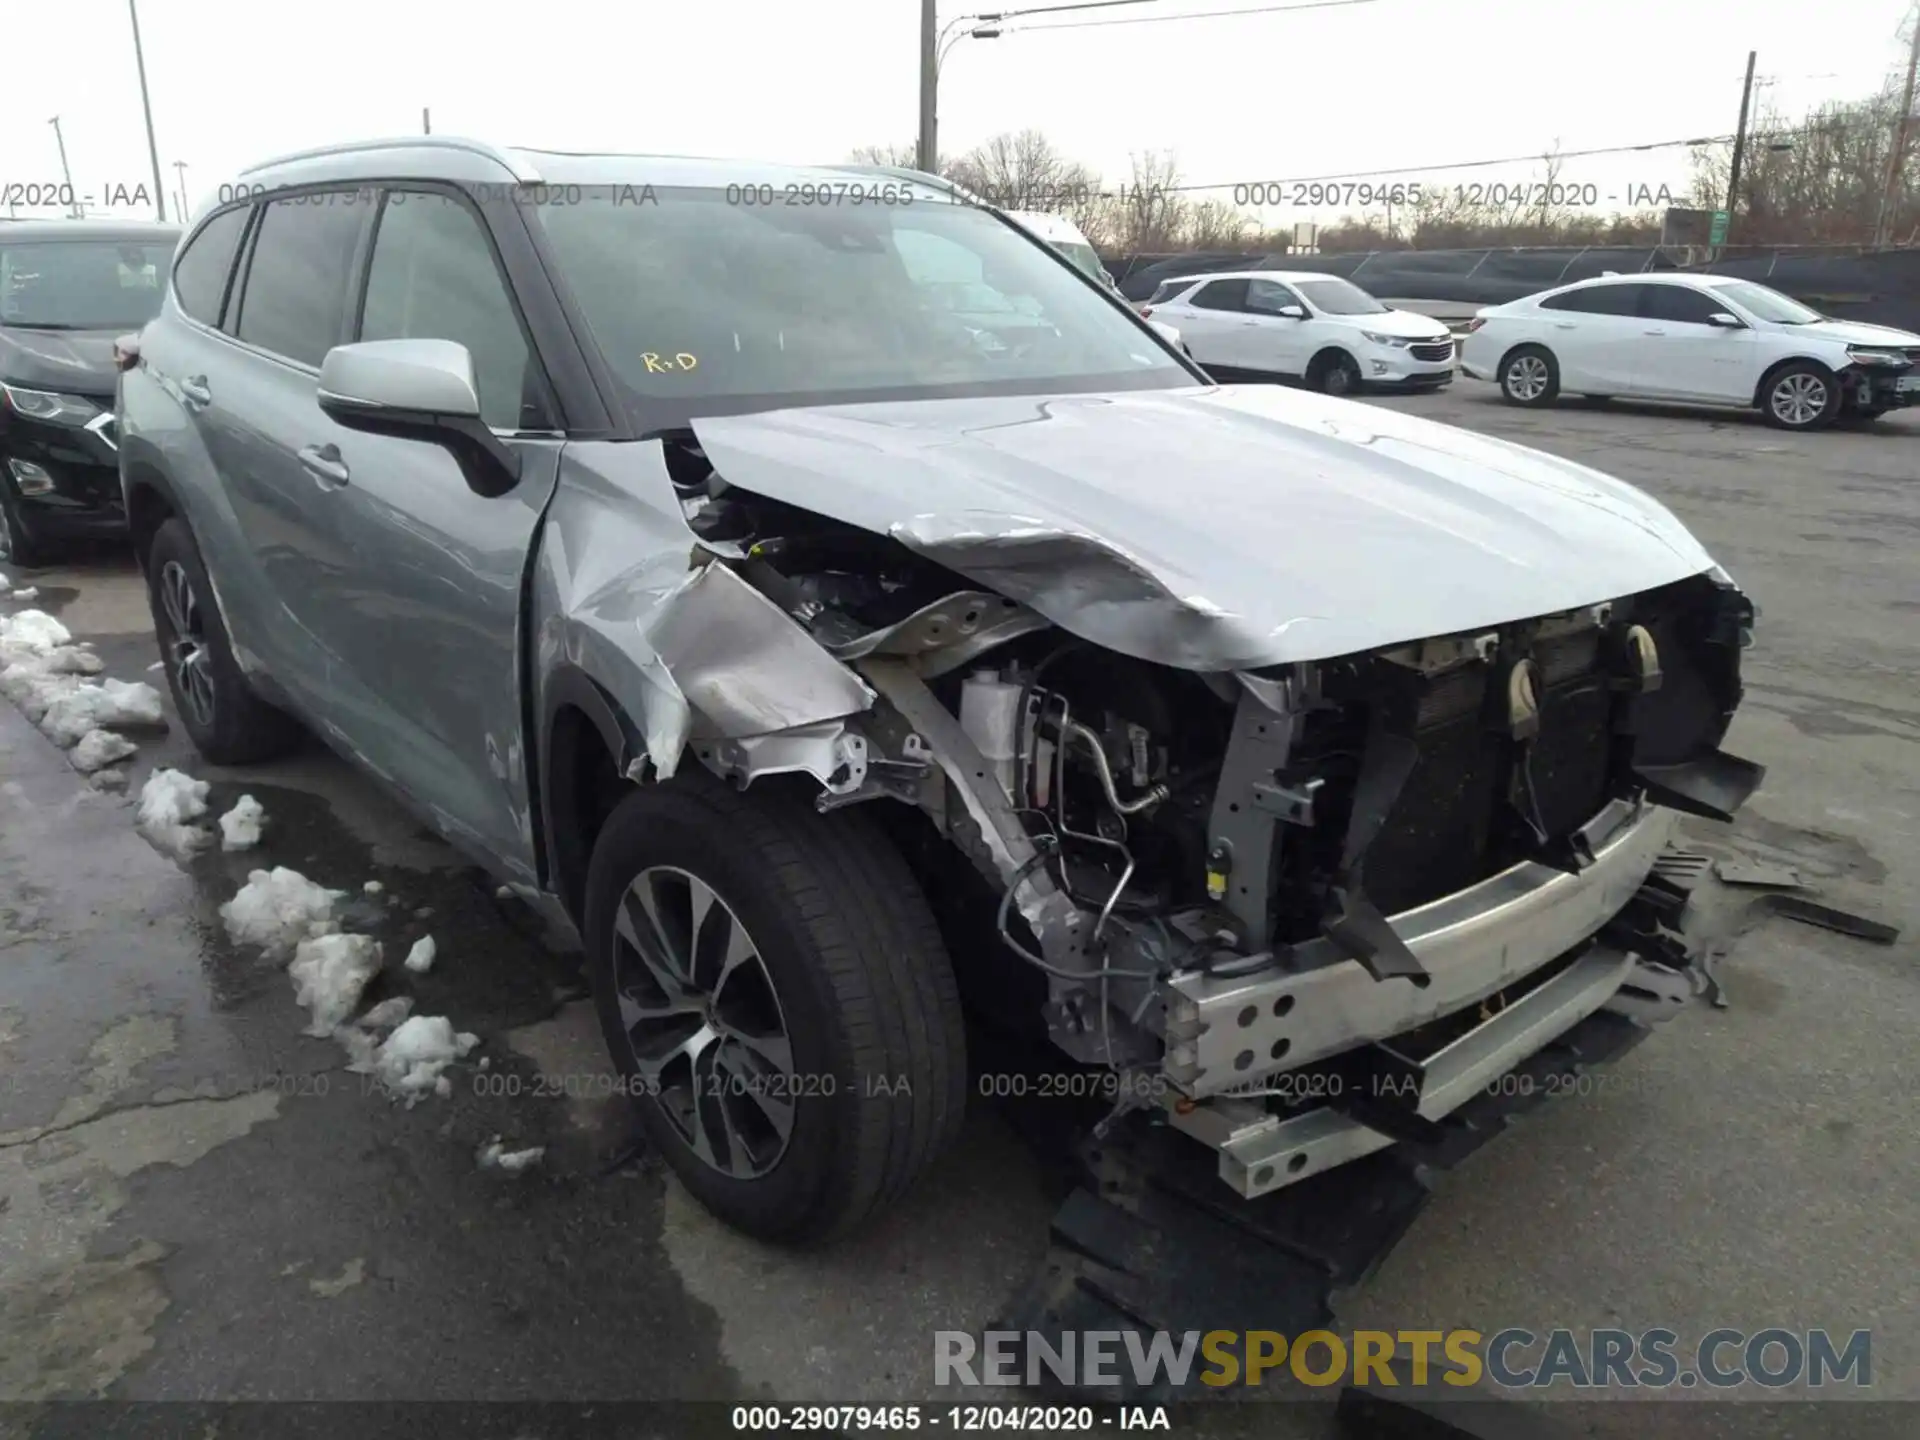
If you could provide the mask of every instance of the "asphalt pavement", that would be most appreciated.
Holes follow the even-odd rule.
[[[269,816],[260,849],[175,863],[137,836],[126,799],[91,789],[17,712],[0,702],[0,1399],[932,1400],[933,1332],[983,1326],[1041,1255],[1057,1192],[1002,1118],[981,1105],[959,1149],[872,1232],[825,1254],[773,1251],[726,1231],[635,1146],[630,1116],[604,1093],[606,1066],[574,958],[547,942],[531,915],[318,744],[274,766],[228,771],[199,762],[179,729],[141,739],[131,789],[157,764],[209,779],[216,813],[251,793]],[[1341,1303],[1345,1328],[1628,1328],[1873,1331],[1873,1399],[1920,1400],[1920,1133],[1915,866],[1920,837],[1920,411],[1821,435],[1787,435],[1746,417],[1617,405],[1520,412],[1464,378],[1450,393],[1371,401],[1490,432],[1598,466],[1648,489],[1688,522],[1762,609],[1730,749],[1769,766],[1766,783],[1733,828],[1692,827],[1699,849],[1793,866],[1823,899],[1901,928],[1890,948],[1775,919],[1746,932],[1722,969],[1729,1008],[1696,1007],[1634,1051],[1594,1091],[1557,1100],[1452,1173],[1385,1266]],[[307,1037],[283,968],[229,944],[215,914],[255,867],[276,864],[356,894],[357,926],[383,940],[390,961],[370,999],[399,993],[482,1038],[444,1096],[404,1109],[347,1072],[336,1043]],[[160,682],[143,588],[128,558],[104,549],[11,577],[104,657],[109,676]],[[1677,1419],[1625,1400],[1582,1409],[1583,1434],[1864,1434],[1865,1409],[1802,1405],[1774,1432],[1756,1408]],[[478,1167],[474,1153],[491,1138],[548,1151],[518,1177]],[[441,957],[425,976],[400,971],[397,958],[428,933]]]

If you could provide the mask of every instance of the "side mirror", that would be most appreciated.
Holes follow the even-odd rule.
[[[1286,305],[1274,312],[1284,318],[1303,320],[1308,318],[1306,310],[1302,306],[1296,305]]]
[[[519,476],[519,458],[482,422],[471,356],[465,345],[438,339],[395,339],[336,346],[325,355],[321,369],[317,399],[322,412],[349,429],[441,444],[454,455],[471,490],[492,499],[512,489]]]
[[[1708,316],[1707,323],[1713,326],[1730,329],[1747,328],[1744,322],[1734,315],[1728,312],[1716,312]]]

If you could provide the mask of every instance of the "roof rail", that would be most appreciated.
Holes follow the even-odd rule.
[[[438,149],[468,153],[492,160],[520,182],[537,183],[540,178],[536,172],[501,148],[486,142],[448,135],[418,135],[339,143],[281,155],[245,168],[238,174],[249,175],[290,163],[390,149]]]

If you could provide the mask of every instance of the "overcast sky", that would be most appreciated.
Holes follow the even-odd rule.
[[[1872,91],[1905,57],[1895,33],[1913,0],[1852,0],[1813,8],[1797,0],[1388,0],[1228,18],[1162,18],[1275,4],[1277,0],[1150,0],[1141,4],[1008,23],[1003,37],[956,44],[942,73],[941,151],[959,152],[999,132],[1035,127],[1113,180],[1124,178],[1132,152],[1172,152],[1186,182],[1220,184],[1399,171],[1465,161],[1732,133],[1747,50],[1758,50],[1762,93],[1787,112]],[[436,131],[539,147],[842,161],[857,145],[911,141],[917,118],[917,0],[547,0],[498,8],[427,0],[334,0],[296,5],[244,0],[138,0],[159,153],[169,197],[182,160],[195,206],[241,166],[290,150],[346,139],[418,132],[424,105]],[[0,186],[60,180],[52,117],[59,114],[76,190],[101,210],[114,187],[152,186],[126,0],[5,1],[5,81],[0,83]],[[1567,162],[1561,180],[1595,185],[1604,211],[1623,207],[1628,187],[1688,186],[1686,150]],[[1525,163],[1471,171],[1408,173],[1425,184],[1525,183],[1539,172]],[[950,0],[942,23],[995,0]],[[1268,219],[1334,219],[1335,213],[1271,212]]]

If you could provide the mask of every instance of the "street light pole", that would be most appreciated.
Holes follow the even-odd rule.
[[[938,30],[935,0],[921,0],[919,103],[919,121],[915,168],[928,173],[935,173],[937,169],[937,52]]]
[[[1750,103],[1757,52],[1750,51],[1747,63],[1739,119],[1730,166],[1730,174],[1726,205],[1727,217],[1727,233],[1730,233],[1744,154]],[[1722,250],[1725,246],[1726,234],[1722,235]]]
[[[179,178],[179,186],[177,196],[177,210],[180,221],[184,224],[188,218],[187,185],[185,177],[187,166],[186,162],[176,160],[173,164]]]
[[[153,176],[155,183],[155,202],[158,220],[163,224],[166,220],[164,185],[154,132],[137,12],[136,0],[128,0],[140,88]]]
[[[63,176],[68,193],[71,197],[70,208],[72,212],[71,218],[84,218],[77,193],[74,191],[58,115],[48,121],[54,130],[61,162]]]
[[[1893,209],[1900,185],[1913,115],[1917,74],[1920,70],[1920,8],[1916,8],[1912,21],[1913,34],[1900,111],[1897,118],[1893,146],[1889,159],[1887,178],[1880,201],[1873,238],[1874,249],[1882,248],[1887,243],[1887,228],[1893,220]]]

